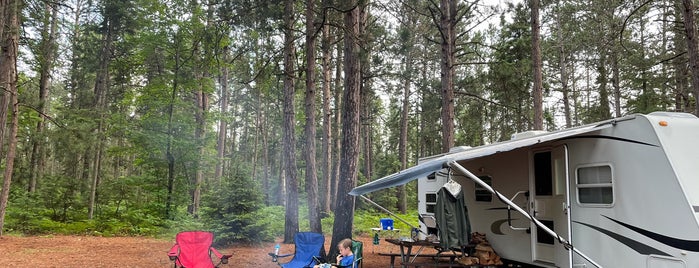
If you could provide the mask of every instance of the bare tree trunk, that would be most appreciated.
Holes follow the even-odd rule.
[[[440,0],[441,22],[440,28],[442,39],[441,50],[442,54],[441,69],[442,113],[441,111],[442,129],[442,152],[446,154],[454,145],[454,84],[453,80],[455,75],[455,56],[456,36],[455,32],[457,8],[457,0]]]
[[[409,122],[411,86],[411,81],[414,74],[414,59],[413,61],[415,47],[414,45],[415,41],[414,34],[416,34],[416,28],[417,20],[414,15],[416,13],[410,11],[411,7],[406,3],[401,3],[401,12],[405,17],[400,27],[408,34],[401,38],[401,43],[404,44],[402,48],[403,67],[404,67],[401,78],[403,87],[403,94],[401,115],[400,122],[400,134],[398,151],[402,170],[407,168],[408,164]],[[398,186],[398,202],[397,207],[400,212],[404,214],[407,212],[407,194],[405,185]]]
[[[534,113],[533,126],[534,130],[543,130],[543,98],[542,75],[542,64],[540,42],[540,30],[539,7],[539,0],[531,0],[531,17],[532,39],[532,55],[533,87],[532,92],[534,103]]]
[[[96,141],[94,146],[95,150],[94,153],[91,187],[88,208],[88,218],[92,219],[94,215],[94,210],[97,197],[97,189],[100,180],[103,140],[101,137],[105,127],[104,125],[105,115],[107,111],[106,96],[109,89],[109,67],[111,60],[115,23],[109,20],[112,18],[104,17],[106,26],[103,33],[102,45],[94,90],[94,106],[97,113],[96,117],[98,126],[95,130]]]
[[[227,126],[227,121],[225,118],[226,113],[228,110],[228,88],[229,70],[228,66],[229,62],[229,48],[227,45],[223,50],[222,55],[224,64],[221,68],[221,73],[219,83],[221,85],[220,98],[219,104],[221,113],[225,116],[219,120],[219,129],[217,140],[217,160],[215,170],[215,175],[216,180],[220,181],[223,174],[224,159],[226,146]]]
[[[621,106],[621,97],[622,99],[621,92],[620,77],[619,60],[619,56],[615,49],[612,53],[611,57],[612,57],[611,61],[612,75],[612,86],[614,91],[615,117],[622,117]]]
[[[0,74],[0,154],[4,152],[5,131],[7,123],[7,114],[11,96],[11,92],[9,88],[10,79],[9,74],[5,71],[6,65],[10,63],[10,58],[12,57],[9,53],[11,48],[9,47],[12,43],[8,43],[5,39],[4,31],[6,27],[4,26],[7,24],[6,17],[11,16],[12,11],[15,6],[14,0],[0,0],[0,49],[1,47],[0,54],[0,71],[4,72]],[[2,159],[0,159],[0,164],[2,163]]]
[[[599,88],[599,93],[600,103],[599,112],[597,113],[598,117],[596,120],[603,120],[611,118],[609,103],[608,75],[607,59],[608,55],[607,52],[601,52],[600,55],[598,69],[599,77],[598,79],[600,87]]]
[[[179,34],[175,33],[174,39],[175,45],[175,63],[172,87],[168,112],[168,119],[166,153],[166,157],[168,169],[167,182],[167,192],[165,212],[165,216],[167,219],[171,219],[171,213],[174,199],[174,195],[175,167],[174,169],[175,162],[175,158],[172,152],[173,128],[173,124],[174,102],[175,102],[178,90],[178,80],[180,68],[180,61]]]
[[[315,70],[316,66],[315,58],[316,54],[315,42],[316,44],[316,30],[314,26],[315,20],[315,0],[307,0],[306,19],[306,83],[305,106],[306,119],[305,126],[305,136],[306,142],[305,146],[306,174],[306,191],[307,195],[310,230],[312,232],[322,233],[322,229],[319,212],[318,193],[318,185],[316,161],[316,130],[315,125],[316,121],[315,110],[316,83],[315,78],[316,74]]]
[[[195,106],[196,104],[195,118],[196,122],[195,137],[197,152],[194,178],[193,183],[193,187],[191,194],[190,214],[196,217],[198,217],[201,198],[201,190],[204,178],[203,171],[203,160],[205,152],[205,148],[204,145],[206,137],[206,114],[208,110],[209,96],[203,90],[204,85],[201,84],[203,79],[208,76],[207,74],[199,75],[203,76],[198,79],[200,81],[199,88],[195,93]]]
[[[557,37],[559,49],[559,66],[562,98],[566,128],[572,127],[571,112],[569,93],[569,79],[567,69],[567,57],[565,47],[563,28],[563,23],[561,19],[561,14],[557,14],[556,17]]]
[[[35,130],[35,137],[32,142],[31,169],[31,176],[28,189],[29,192],[35,192],[38,178],[43,175],[44,159],[44,140],[45,114],[47,113],[49,104],[48,97],[50,90],[49,86],[50,74],[53,69],[56,47],[57,16],[58,8],[59,7],[47,2],[45,5],[42,34],[42,44],[39,52],[43,55],[39,63],[40,67],[39,98],[39,104],[37,108],[40,114]]]
[[[689,112],[690,100],[689,101],[688,77],[687,58],[684,54],[684,48],[675,44],[673,47],[673,52],[676,56],[672,61],[674,71],[675,83],[674,100],[675,98],[675,111],[682,112]],[[678,44],[685,42],[686,34],[683,29],[677,27],[673,27],[673,43]],[[676,1],[674,4],[675,6],[674,19],[678,21],[682,19],[683,13],[682,3]]]
[[[332,154],[332,121],[331,123],[332,112],[330,109],[330,103],[332,95],[330,86],[331,80],[331,65],[330,67],[331,57],[330,45],[331,41],[330,32],[330,27],[328,23],[323,25],[322,51],[323,93],[323,138],[321,162],[323,178],[321,179],[321,183],[323,191],[320,201],[320,208],[325,215],[329,214],[331,210],[330,198],[331,194],[332,172]]]
[[[347,194],[355,187],[358,174],[359,149],[360,99],[361,68],[359,58],[360,27],[359,23],[361,10],[363,6],[359,4],[357,0],[351,0],[348,4],[350,11],[346,12],[344,21],[345,31],[344,43],[345,47],[344,72],[344,88],[342,134],[342,144],[340,174],[340,179],[338,184],[337,205],[335,212],[335,218],[331,245],[337,245],[341,239],[352,237],[352,230],[354,214],[354,197]],[[331,247],[330,256],[336,255],[337,251],[336,247]]]
[[[17,83],[17,70],[16,65],[17,59],[19,26],[18,9],[19,1],[15,0],[3,0],[0,12],[4,14],[0,20],[0,24],[7,30],[0,33],[0,45],[2,54],[0,54],[0,89],[2,90],[7,101],[1,104],[10,103],[12,108],[12,115],[9,136],[8,147],[5,159],[4,174],[2,191],[0,193],[0,238],[3,234],[5,218],[14,167],[15,153],[16,155],[19,109]],[[7,111],[8,106],[1,106],[0,110]],[[5,128],[4,123],[0,128]],[[3,139],[0,139],[1,144]]]
[[[333,210],[337,207],[337,198],[338,186],[340,178],[340,168],[342,161],[340,154],[341,154],[342,145],[341,140],[342,134],[340,128],[343,121],[340,107],[343,107],[342,84],[340,77],[342,77],[343,61],[343,57],[344,57],[340,42],[338,42],[336,65],[335,86],[335,121],[336,135],[333,140],[334,140],[335,156],[336,161],[333,168],[331,197],[333,198],[331,201],[331,206]]]
[[[299,231],[298,216],[298,188],[296,164],[295,156],[296,152],[295,146],[294,127],[295,114],[294,107],[294,53],[293,37],[294,15],[294,0],[285,0],[284,58],[284,82],[283,121],[283,140],[284,168],[286,175],[286,201],[285,224],[284,243],[292,243],[295,235]]]
[[[682,0],[684,9],[682,13],[684,18],[684,22],[687,44],[689,61],[692,80],[692,86],[694,93],[695,99],[699,100],[699,50],[697,40],[697,36],[694,1],[690,0]],[[695,105],[695,115],[699,115],[699,101]]]

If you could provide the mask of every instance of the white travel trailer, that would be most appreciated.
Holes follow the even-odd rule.
[[[464,193],[472,232],[484,233],[500,257],[534,267],[630,267],[699,268],[699,119],[692,114],[657,112],[646,115],[633,115],[579,127],[549,133],[531,132],[513,136],[513,140],[471,148],[458,148],[452,152],[424,159],[416,166],[356,188],[349,194],[360,195],[420,179],[418,183],[420,226],[424,232],[431,232],[424,223],[431,225],[430,215],[434,213],[437,191],[450,179],[459,183]]]

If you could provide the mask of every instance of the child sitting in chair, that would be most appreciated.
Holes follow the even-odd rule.
[[[352,239],[347,238],[340,241],[338,245],[339,254],[336,259],[336,264],[319,264],[314,266],[314,268],[322,268],[334,266],[345,267],[351,267],[354,260],[354,256],[352,250]]]

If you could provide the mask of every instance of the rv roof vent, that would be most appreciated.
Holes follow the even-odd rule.
[[[521,132],[513,134],[512,133],[511,140],[513,140],[520,139],[535,136],[542,134],[547,133],[547,131],[536,130],[533,130],[529,131]]]
[[[457,147],[452,147],[449,151],[449,153],[459,152],[468,150],[469,149],[473,147],[469,146],[455,146]]]

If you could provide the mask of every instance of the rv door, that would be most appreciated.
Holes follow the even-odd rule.
[[[557,147],[533,151],[530,160],[531,166],[530,170],[532,201],[530,214],[542,223],[565,239],[570,241],[569,199],[567,183],[568,179],[567,168],[567,148],[562,145]],[[558,267],[571,267],[572,259],[571,252],[558,244],[555,238],[532,222],[531,226],[532,234],[532,253],[533,261],[554,264]]]

